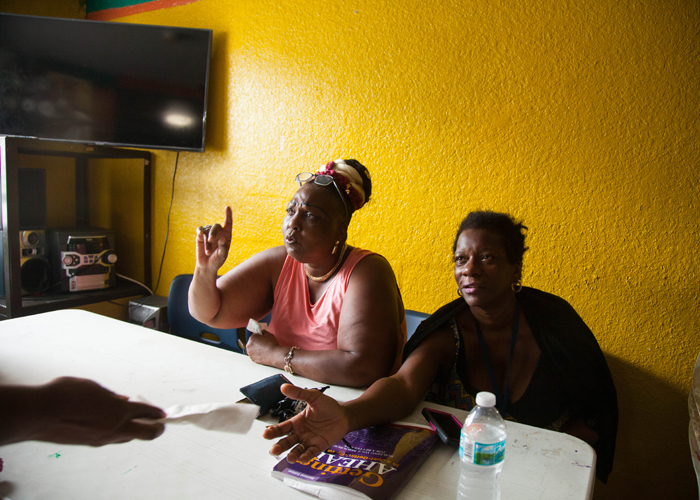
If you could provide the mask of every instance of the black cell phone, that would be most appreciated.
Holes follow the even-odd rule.
[[[460,421],[452,414],[424,407],[422,411],[423,416],[427,419],[442,441],[449,445],[457,447],[459,446],[462,425]]]

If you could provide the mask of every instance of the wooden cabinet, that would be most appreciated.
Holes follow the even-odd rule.
[[[23,294],[21,276],[20,230],[25,229],[20,226],[19,171],[22,160],[30,156],[60,158],[71,166],[69,175],[74,175],[74,189],[65,190],[48,181],[45,192],[58,196],[74,197],[76,227],[89,227],[95,223],[91,221],[90,206],[90,193],[89,173],[99,167],[92,164],[102,159],[142,161],[143,180],[142,184],[143,216],[141,220],[130,221],[130,231],[143,231],[143,248],[142,263],[131,263],[143,271],[142,282],[150,288],[151,282],[151,153],[146,151],[41,140],[35,139],[0,136],[0,170],[3,268],[4,297],[0,298],[0,318],[11,318],[132,296],[145,294],[145,288],[131,281],[118,277],[116,286],[108,289],[65,293],[52,289],[36,294]],[[133,203],[140,201],[141,193],[133,192]],[[47,204],[47,210],[52,210],[51,204]],[[117,242],[120,235],[116,233]],[[73,207],[73,199],[69,205]]]

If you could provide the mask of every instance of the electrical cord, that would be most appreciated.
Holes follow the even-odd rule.
[[[116,276],[120,278],[125,280],[130,281],[144,288],[151,294],[140,300],[136,300],[130,301],[138,305],[138,309],[144,306],[150,297],[154,295],[153,291],[144,284],[126,276],[116,273]],[[110,300],[106,301],[114,305],[126,308],[130,308],[130,304],[121,304]]]
[[[148,287],[144,284],[138,281],[118,273],[116,273],[116,276],[120,278],[125,280],[130,281],[142,287],[148,291],[150,295],[154,295],[154,292]]]
[[[176,158],[172,180],[171,189],[171,198],[168,213],[166,227],[166,232],[159,270],[156,286],[152,290],[145,285],[137,281],[117,273],[118,277],[131,281],[143,287],[149,291],[150,295],[154,295],[158,288],[162,274],[162,269],[166,253],[167,245],[169,234],[170,219],[174,198],[174,194],[176,175],[179,162],[179,150],[176,153]],[[115,304],[116,305],[122,305],[120,304]]]
[[[171,196],[170,204],[168,212],[166,227],[166,232],[162,255],[159,270],[157,281],[154,290],[157,291],[160,281],[162,273],[162,269],[166,253],[167,244],[169,235],[170,218],[173,204],[174,196],[175,182],[179,159],[179,150],[176,155],[175,166],[172,179]]]
[[[174,198],[175,181],[179,160],[179,151],[177,151],[175,165],[172,179],[171,192],[171,198],[168,213],[166,227],[166,233],[156,285],[153,291],[151,290],[143,284],[137,281],[117,273],[120,278],[128,280],[140,285],[148,290],[151,295],[146,297],[140,302],[138,301],[130,301],[139,305],[139,309],[144,306],[150,296],[154,295],[158,288],[162,274],[162,269],[165,258],[169,234],[170,220]],[[108,302],[121,307],[129,307],[129,305],[120,304],[109,300]]]
[[[153,290],[150,289],[143,284],[137,281],[122,275],[117,274],[119,277],[133,282],[142,286],[148,290],[151,296],[145,297],[142,302],[136,301],[131,301],[139,305],[139,309],[144,306],[149,297],[154,295],[158,288],[162,274],[162,269],[166,253],[167,244],[169,235],[170,217],[172,209],[174,197],[175,182],[179,159],[179,151],[177,151],[175,164],[172,181],[171,192],[171,198],[168,213],[166,227],[166,233],[156,285]],[[128,305],[120,304],[111,301],[107,301],[115,305],[123,307],[129,307]]]

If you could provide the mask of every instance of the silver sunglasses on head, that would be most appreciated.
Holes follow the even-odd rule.
[[[345,221],[347,222],[349,218],[349,212],[343,196],[336,182],[331,175],[321,174],[315,174],[308,172],[298,173],[295,180],[301,188],[302,185],[312,181],[316,184],[322,186],[334,185],[339,195],[344,207],[345,213]]]

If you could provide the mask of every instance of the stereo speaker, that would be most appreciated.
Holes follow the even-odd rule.
[[[51,268],[48,259],[48,251],[44,230],[24,230],[19,233],[21,287],[24,293],[35,293],[44,291],[51,286]],[[4,247],[0,243],[0,261],[3,265],[0,269],[0,295],[5,296],[4,273]],[[3,234],[2,230],[0,230],[0,242]]]

